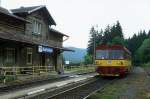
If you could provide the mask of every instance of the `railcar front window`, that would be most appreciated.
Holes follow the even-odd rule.
[[[96,59],[123,59],[124,57],[123,56],[123,52],[124,54],[123,50],[97,50],[96,53]]]
[[[97,50],[96,53],[96,59],[108,59],[109,58],[108,55],[108,50]]]
[[[109,53],[109,58],[112,59],[123,59],[123,50],[110,50]]]

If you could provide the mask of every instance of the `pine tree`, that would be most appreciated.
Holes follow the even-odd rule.
[[[116,31],[115,32],[117,35],[118,36],[122,38],[124,38],[121,25],[120,25],[119,21],[117,21],[116,26]]]
[[[99,33],[97,30],[96,41],[96,46],[101,45],[102,44],[103,36],[103,30],[101,29]]]
[[[87,51],[89,55],[93,55],[94,49],[94,42],[95,40],[94,39],[96,35],[96,31],[94,27],[92,27],[90,31],[90,38],[88,42],[88,46]]]
[[[131,51],[132,55],[133,63],[136,65],[140,65],[138,64],[143,62],[140,60],[139,60],[141,56],[139,53],[141,53],[136,49],[139,49],[141,47],[144,40],[149,38],[149,34],[150,32],[146,33],[144,29],[143,31],[141,30],[137,33],[139,34],[135,34],[130,38],[126,39],[126,47]],[[148,50],[145,50],[145,52],[143,55],[144,57],[145,53],[147,53],[146,51]]]
[[[150,39],[150,31],[149,29],[148,36]]]
[[[110,30],[110,26],[108,25],[105,30],[104,33],[103,38],[103,42],[101,43],[106,44],[109,42],[110,42],[111,38],[110,32],[111,34]]]
[[[124,38],[121,25],[120,24],[118,20],[117,23],[110,27],[109,25],[107,26],[104,32],[103,40],[103,44],[115,44],[114,43],[115,40],[116,42],[116,38],[117,40],[118,39],[117,43],[118,42],[117,44],[124,44],[123,41],[124,43]],[[119,40],[120,38],[121,42],[119,42]],[[114,39],[115,39],[114,41],[113,38]],[[113,41],[113,43],[111,42]]]

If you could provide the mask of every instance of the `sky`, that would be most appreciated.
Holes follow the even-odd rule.
[[[136,33],[141,30],[145,29],[147,32],[150,28],[150,15],[149,11],[150,7],[150,0],[1,0],[1,6],[5,8],[10,9],[18,8],[22,6],[31,6],[42,5],[46,5],[47,8],[55,21],[57,25],[52,27],[70,36],[68,40],[64,42],[64,46],[71,46],[81,48],[87,48],[87,44],[89,39],[89,32],[91,27],[94,26],[98,29],[105,29],[108,24],[113,25],[118,19],[121,24],[125,38],[131,37],[134,33]]]

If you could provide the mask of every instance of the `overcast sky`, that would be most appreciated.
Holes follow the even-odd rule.
[[[139,30],[144,29],[147,31],[150,29],[150,11],[149,13],[150,5],[150,0],[1,0],[2,4],[1,3],[2,7],[4,7],[8,9],[18,8],[21,6],[29,6],[42,5],[46,5],[49,11],[53,17],[57,24],[55,28],[60,31],[70,36],[69,40],[68,40],[64,42],[64,46],[72,46],[82,48],[86,48],[89,37],[89,31],[91,27],[92,26],[96,26],[98,23],[98,27],[100,30],[100,28],[104,29],[108,24],[112,25],[113,24],[118,20],[119,20],[123,29],[124,35],[127,38],[133,35],[133,33],[137,33]]]

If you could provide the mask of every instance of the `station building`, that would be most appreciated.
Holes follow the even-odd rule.
[[[31,7],[22,7],[8,11],[7,9],[0,7],[0,66],[3,67],[30,67],[34,66],[39,67],[37,66],[43,67],[47,66],[57,71],[59,71],[63,68],[62,65],[62,54],[60,54],[64,51],[69,51],[69,49],[64,48],[63,45],[63,41],[67,39],[69,36],[51,28],[52,25],[56,25],[56,23],[52,17],[48,10],[45,6],[35,6]]]

